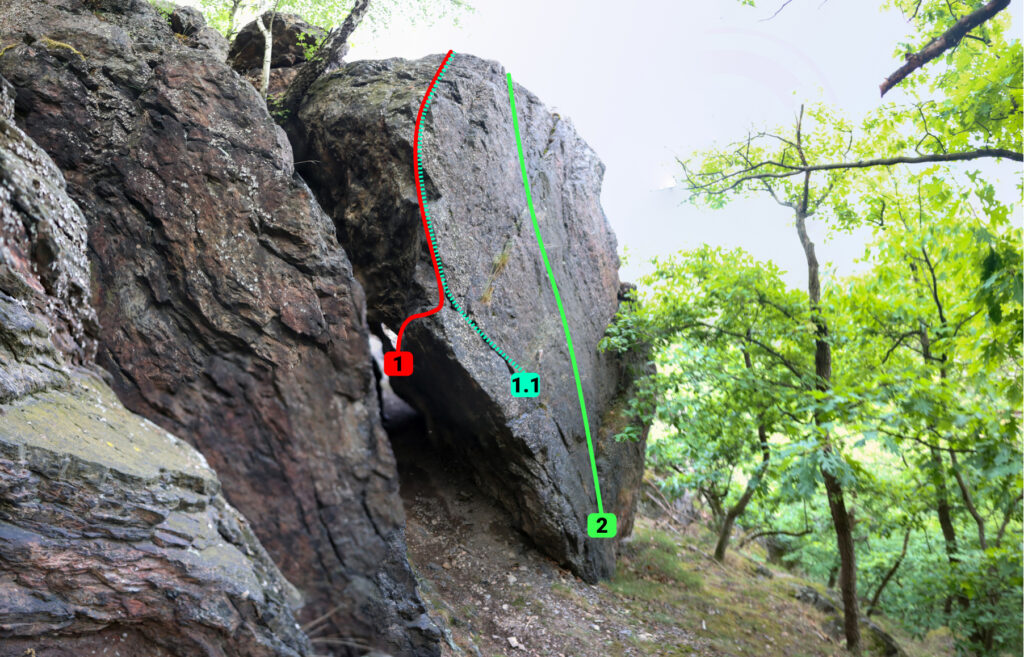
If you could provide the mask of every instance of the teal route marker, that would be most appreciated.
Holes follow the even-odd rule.
[[[594,484],[598,513],[588,515],[587,529],[589,537],[600,538],[610,538],[616,535],[616,519],[614,514],[604,512],[593,444],[579,369],[575,355],[572,338],[564,307],[545,247],[532,199],[523,145],[519,127],[512,76],[509,72],[507,76],[508,91],[518,155],[529,212],[541,255],[559,312],[566,340],[577,391],[584,427]]]
[[[507,355],[467,312],[452,293],[436,241],[433,220],[423,192],[425,186],[422,160],[416,148],[416,161],[417,191],[431,252],[437,255],[435,262],[437,277],[445,297],[453,308],[479,337],[486,344],[507,363],[513,374],[511,381],[512,395],[518,397],[536,397],[539,393],[539,382],[535,382],[532,393],[528,392],[520,379],[520,374],[527,374],[535,379],[539,377],[535,374],[524,373],[524,368]],[[449,51],[429,88],[420,113],[420,117],[428,113],[437,93],[436,83],[442,79],[455,55],[454,51]],[[396,374],[412,372],[410,355],[408,372],[401,368],[402,362],[398,359],[395,365],[400,367],[392,368]],[[421,124],[418,118],[415,128],[415,143],[419,143]],[[400,351],[401,332],[398,339]],[[393,360],[398,356],[391,356]]]

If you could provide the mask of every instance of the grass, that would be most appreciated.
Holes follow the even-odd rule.
[[[622,544],[616,577],[602,586],[616,595],[635,617],[642,618],[647,625],[673,629],[699,638],[716,653],[739,657],[760,657],[768,655],[798,656],[801,644],[812,640],[815,645],[814,657],[829,657],[841,654],[839,646],[824,642],[809,628],[822,621],[821,615],[793,599],[788,590],[780,588],[778,580],[752,577],[743,557],[729,558],[723,566],[706,556],[715,538],[710,531],[699,530],[692,536],[661,530],[645,518],[637,523],[633,539]],[[630,654],[683,656],[693,654],[689,645],[676,646],[642,641],[635,635],[608,650],[610,654]]]
[[[624,545],[622,557],[628,566],[623,573],[616,577],[613,583],[637,589],[636,583],[640,580],[663,584],[669,583],[680,584],[687,590],[700,590],[703,581],[700,575],[690,569],[679,553],[681,546],[671,534],[655,529],[642,527],[637,529],[634,540]]]
[[[501,252],[493,259],[492,266],[492,270],[488,279],[485,291],[481,297],[481,302],[485,304],[489,304],[493,297],[494,285],[494,281],[507,265],[510,258],[512,241],[509,237],[505,242]]]

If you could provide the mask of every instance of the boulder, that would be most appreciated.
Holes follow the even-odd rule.
[[[813,587],[805,585],[793,585],[794,597],[802,602],[831,617],[826,624],[826,630],[838,643],[844,635],[843,616],[844,607],[840,599],[821,592]],[[877,623],[865,616],[860,616],[860,623],[865,642],[871,653],[887,657],[907,657],[907,653],[899,644],[896,639]]]
[[[128,408],[198,447],[219,474],[227,499],[246,516],[271,556],[304,597],[301,623],[324,616],[316,631],[401,655],[437,655],[437,630],[426,615],[405,556],[402,510],[394,459],[380,422],[364,317],[364,296],[331,224],[304,183],[294,176],[290,146],[254,89],[209,51],[193,48],[174,36],[168,21],[145,0],[42,0],[0,4],[1,72],[16,86],[18,123],[55,159],[88,223],[94,302],[101,326],[98,362],[111,373],[113,389]]]
[[[239,513],[226,503],[215,475],[198,451],[148,421],[127,411],[104,382],[88,371],[96,317],[87,303],[89,284],[85,246],[86,218],[65,192],[64,179],[52,160],[11,121],[9,85],[0,79],[0,397],[0,657],[95,655],[113,648],[123,654],[186,657],[299,657],[311,654],[309,641],[297,625],[291,607],[298,599]]]
[[[258,541],[245,519],[223,499],[217,478],[200,454],[184,442],[124,408],[109,388],[98,379],[75,372],[61,388],[44,390],[0,404],[0,561],[4,564],[0,585],[0,657],[22,657],[30,648],[40,655],[92,655],[113,647],[122,654],[186,657],[298,657],[312,654],[309,641],[297,624],[291,606],[300,600]]]
[[[327,32],[321,28],[309,24],[296,14],[277,13],[272,26],[272,51],[271,68],[295,67],[307,61],[307,52],[326,37]],[[232,43],[228,56],[229,63],[240,73],[246,73],[252,70],[261,68],[263,64],[265,40],[255,20],[240,30]],[[264,26],[269,24],[273,15],[270,11],[263,15]]]
[[[200,11],[193,7],[183,7],[173,6],[168,17],[169,24],[173,32],[187,45],[194,48],[210,51],[217,59],[222,60],[226,59],[229,48],[227,40],[216,30],[206,24],[205,19]]]
[[[540,374],[541,396],[517,399],[510,394],[510,369],[449,304],[437,315],[411,323],[401,348],[414,354],[413,376],[391,379],[392,388],[427,417],[431,438],[463,457],[480,486],[508,509],[518,527],[551,556],[589,581],[613,574],[616,542],[586,536],[587,515],[597,510],[582,417],[560,317],[532,227],[521,178],[504,71],[495,63],[458,53],[450,63],[423,123],[420,150],[425,188],[442,261],[454,296],[502,350],[528,371]],[[332,218],[368,296],[367,316],[371,328],[387,339],[409,315],[437,305],[437,286],[420,218],[414,183],[413,150],[414,122],[420,101],[442,59],[436,55],[417,61],[395,60],[350,62],[313,86],[289,129],[303,174]],[[571,329],[594,440],[605,511],[617,514],[620,538],[630,532],[643,465],[644,441],[616,442],[625,419],[621,415],[635,372],[631,358],[601,353],[597,346],[619,305],[616,240],[599,203],[604,165],[565,119],[548,111],[533,94],[517,86],[517,103],[536,211]]]

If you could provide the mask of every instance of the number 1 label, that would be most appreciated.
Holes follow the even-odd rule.
[[[397,351],[392,351],[384,354],[384,372],[386,376],[393,377],[408,376],[412,374],[413,368],[413,356],[411,352]]]

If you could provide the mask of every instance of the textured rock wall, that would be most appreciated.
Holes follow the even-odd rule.
[[[393,455],[380,425],[364,321],[364,297],[329,220],[304,184],[293,175],[291,150],[282,131],[273,124],[259,95],[212,52],[175,37],[166,20],[144,0],[46,0],[38,2],[0,2],[0,70],[17,88],[16,115],[21,126],[53,156],[88,221],[94,302],[102,327],[99,362],[112,373],[114,390],[129,408],[198,446],[221,477],[227,498],[247,516],[272,557],[305,597],[304,621],[332,612],[320,631],[406,655],[436,655],[437,631],[425,614],[404,556],[403,519]]]
[[[291,607],[297,598],[241,516],[223,498],[217,478],[199,453],[182,441],[123,408],[107,385],[85,369],[69,367],[69,358],[88,366],[96,317],[85,301],[89,291],[85,250],[86,218],[64,191],[64,180],[51,159],[12,122],[10,86],[0,77],[0,448],[0,657],[34,654],[58,657],[105,653],[185,657],[298,657],[310,654],[310,644],[295,622]]]
[[[86,225],[79,209],[65,194],[63,178],[51,159],[24,135],[13,122],[13,88],[0,77],[0,238],[0,287],[9,296],[8,303],[16,299],[25,306],[25,313],[39,317],[43,323],[37,330],[19,336],[0,335],[0,350],[6,352],[6,366],[0,376],[0,402],[44,388],[57,382],[61,376],[58,372],[34,365],[40,355],[45,363],[55,349],[51,342],[75,363],[89,362],[95,354],[96,316],[88,303],[89,275],[85,253]]]
[[[511,398],[508,368],[449,306],[438,315],[411,323],[402,348],[415,354],[414,376],[391,379],[393,388],[428,416],[434,438],[464,456],[482,487],[509,508],[517,524],[545,551],[590,581],[613,573],[616,542],[586,537],[586,515],[597,510],[583,426],[563,331],[531,225],[519,169],[504,72],[496,63],[457,54],[440,82],[420,139],[426,191],[441,257],[455,296],[503,350],[528,370],[540,374],[543,393],[539,399]],[[417,61],[393,60],[351,63],[315,84],[292,126],[300,160],[316,161],[301,168],[335,223],[367,294],[369,325],[397,331],[404,317],[436,305],[436,284],[420,221],[413,178],[412,143],[416,111],[441,58],[436,56]],[[521,127],[537,213],[572,331],[594,437],[605,509],[618,515],[621,535],[630,531],[643,462],[643,443],[616,443],[612,437],[622,423],[616,411],[631,381],[625,361],[597,352],[598,343],[617,308],[619,288],[615,239],[599,203],[603,165],[566,120],[548,112],[533,94],[517,86]]]

